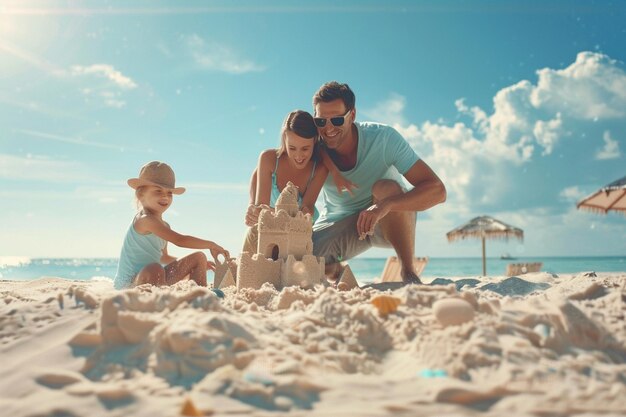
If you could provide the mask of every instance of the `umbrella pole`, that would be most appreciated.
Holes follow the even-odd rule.
[[[483,276],[486,276],[486,261],[485,242],[485,238],[486,237],[482,236],[482,254]]]

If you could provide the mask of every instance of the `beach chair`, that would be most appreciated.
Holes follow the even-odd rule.
[[[507,277],[516,276],[528,273],[535,272],[540,272],[543,265],[543,262],[536,262],[534,263],[513,263],[507,265],[506,274]]]
[[[388,257],[381,275],[380,280],[382,282],[401,282],[402,278],[400,273],[401,271],[401,265],[398,260],[396,256]],[[413,261],[417,275],[421,275],[427,264],[429,259],[428,257],[415,257]]]

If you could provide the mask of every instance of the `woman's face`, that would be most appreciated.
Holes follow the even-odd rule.
[[[285,140],[287,154],[290,162],[293,166],[299,169],[305,169],[313,154],[315,139],[313,138],[304,138],[291,131],[288,131],[284,134],[286,135]]]

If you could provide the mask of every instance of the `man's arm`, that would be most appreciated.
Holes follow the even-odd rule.
[[[427,164],[422,160],[418,160],[403,176],[413,185],[413,189],[403,194],[387,198],[379,203],[387,205],[390,211],[424,211],[438,204],[445,202],[447,197],[446,189],[443,183]]]
[[[408,192],[395,195],[380,200],[361,212],[357,221],[357,231],[360,237],[373,233],[375,225],[390,212],[395,211],[424,211],[446,200],[446,190],[444,184],[426,163],[419,159],[403,176],[412,184],[414,188]]]

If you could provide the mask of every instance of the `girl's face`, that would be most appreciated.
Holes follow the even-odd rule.
[[[305,169],[313,154],[315,139],[301,137],[291,131],[287,131],[285,134],[285,141],[287,154],[290,162],[293,166],[299,169]]]
[[[167,210],[173,201],[173,196],[172,192],[163,188],[156,186],[147,186],[139,198],[144,210],[157,214],[161,214]]]

